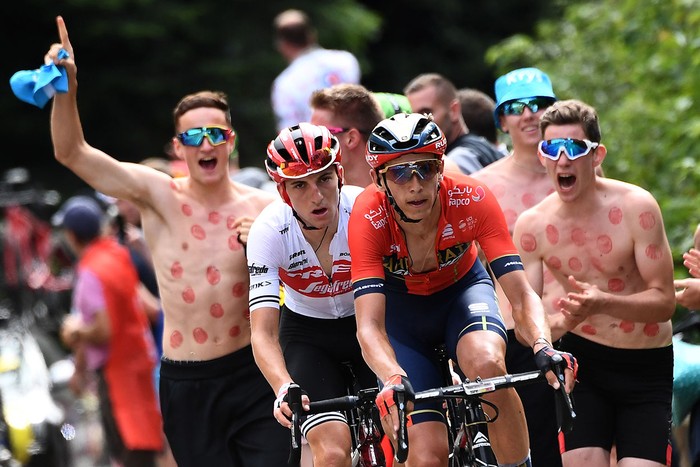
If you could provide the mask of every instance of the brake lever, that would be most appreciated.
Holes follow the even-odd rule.
[[[403,464],[405,462],[408,456],[408,452],[409,448],[407,430],[406,409],[407,409],[404,391],[398,390],[400,391],[395,391],[397,413],[399,420],[399,425],[397,433],[397,447],[395,457],[396,462]]]
[[[301,397],[302,393],[300,386],[296,384],[291,384],[287,390],[287,396],[288,404],[292,412],[292,416],[291,423],[292,423],[291,432],[290,451],[288,461],[288,465],[291,467],[299,467],[301,458],[301,431],[299,421],[302,409]]]
[[[559,388],[555,393],[555,399],[557,423],[562,433],[568,433],[572,430],[576,416],[573,399],[572,395],[567,393],[565,387],[565,373],[566,363],[562,357],[558,354],[551,357],[554,364],[553,371],[559,382]]]

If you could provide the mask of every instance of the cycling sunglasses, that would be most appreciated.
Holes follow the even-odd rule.
[[[396,184],[401,185],[406,184],[412,177],[415,172],[420,179],[424,181],[433,179],[439,171],[442,163],[436,159],[428,159],[426,160],[419,160],[414,162],[391,165],[379,170],[379,174],[385,174],[386,178]]]
[[[177,135],[178,140],[184,145],[187,146],[197,147],[201,145],[205,136],[213,147],[223,144],[228,141],[233,134],[233,131],[229,128],[217,126],[209,126],[205,127],[191,128]]]
[[[544,140],[540,141],[538,150],[542,156],[554,161],[559,160],[562,151],[569,160],[573,161],[588,154],[599,146],[599,143],[589,141],[570,138],[555,138],[557,139]]]
[[[552,105],[555,101],[554,99],[545,97],[533,97],[531,98],[520,99],[508,102],[503,105],[502,112],[505,115],[511,115],[518,116],[522,115],[527,106],[533,114]]]
[[[325,169],[335,162],[335,157],[327,147],[314,152],[311,156],[308,164],[302,161],[284,162],[279,165],[278,171],[286,178],[302,178]]]

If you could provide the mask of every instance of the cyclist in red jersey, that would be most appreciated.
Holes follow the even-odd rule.
[[[394,396],[402,389],[409,400],[414,389],[418,391],[444,385],[434,349],[444,342],[450,356],[469,379],[484,378],[505,374],[506,331],[496,302],[493,283],[478,258],[476,242],[482,247],[492,269],[513,307],[518,339],[531,347],[539,367],[547,371],[547,379],[554,388],[559,385],[552,371],[552,358],[557,352],[551,348],[549,331],[540,299],[528,284],[518,252],[513,244],[500,206],[486,186],[463,174],[443,175],[442,157],[446,146],[445,136],[429,115],[400,114],[379,122],[370,135],[366,158],[372,169],[373,183],[358,197],[350,218],[349,233],[358,338],[368,365],[385,384],[377,400],[385,430],[394,436],[398,422]],[[515,390],[509,389],[496,392],[486,398],[500,408],[500,417],[491,427],[491,442],[501,465],[530,465],[526,424],[521,403]],[[415,405],[408,434],[411,448],[406,466],[447,465],[447,435],[440,405]],[[567,391],[573,389],[575,360],[570,354],[561,354],[570,363],[566,373]]]

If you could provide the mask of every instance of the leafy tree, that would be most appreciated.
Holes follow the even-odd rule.
[[[700,184],[700,113],[696,110],[700,104],[700,2],[696,0],[656,0],[643,2],[632,0],[601,0],[597,1],[565,1],[564,17],[539,22],[534,37],[516,35],[491,48],[486,60],[501,72],[523,66],[537,66],[550,74],[558,97],[580,99],[594,106],[599,111],[604,141],[610,154],[605,161],[605,174],[645,187],[656,197],[662,209],[670,242],[676,258],[690,246],[691,235],[700,219],[700,206],[697,195]]]

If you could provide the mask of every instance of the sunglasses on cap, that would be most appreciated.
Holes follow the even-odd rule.
[[[439,171],[441,163],[438,159],[427,159],[387,166],[379,171],[380,174],[385,174],[386,178],[396,184],[401,185],[406,184],[412,177],[414,173],[422,180],[424,181],[433,179]]]
[[[233,134],[233,131],[229,128],[217,126],[209,126],[205,127],[191,128],[177,135],[178,140],[184,145],[187,146],[197,147],[201,145],[205,136],[213,147],[223,144],[228,141]]]
[[[352,129],[353,128],[347,127],[349,128],[339,127],[326,127],[333,136],[346,132]],[[362,134],[370,134],[370,130],[357,129],[358,132]]]
[[[554,161],[559,160],[560,156],[563,152],[569,160],[574,160],[579,158],[585,156],[598,147],[599,143],[589,141],[570,138],[556,138],[558,139],[542,140],[539,144],[539,151],[542,156]]]
[[[512,115],[517,116],[522,115],[527,106],[533,114],[552,105],[555,101],[554,99],[545,97],[534,97],[532,98],[520,99],[508,102],[503,105],[502,112],[505,115]]]
[[[309,164],[300,161],[284,162],[278,166],[278,170],[284,177],[293,179],[306,177],[308,175],[324,170],[332,164],[335,160],[329,148],[325,148],[318,150],[311,155]]]

